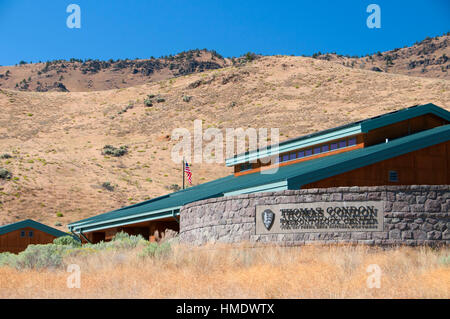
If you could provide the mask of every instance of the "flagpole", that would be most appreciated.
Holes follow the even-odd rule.
[[[183,181],[183,191],[185,188],[185,165],[184,156],[183,158],[182,165],[183,165],[182,169]]]

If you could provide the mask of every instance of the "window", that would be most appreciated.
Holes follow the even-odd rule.
[[[323,145],[322,148],[322,152],[328,152],[329,150],[329,145]]]
[[[288,161],[289,159],[289,154],[284,154],[286,155],[283,155],[282,161]]]
[[[322,153],[321,152],[321,147],[318,147],[314,148],[314,154]]]
[[[240,167],[240,171],[244,171],[252,169],[252,164],[250,163],[243,163],[245,164],[241,164]]]
[[[339,141],[339,148],[347,147],[346,146],[346,140],[343,140]]]
[[[399,180],[398,176],[398,172],[393,170],[389,171],[389,182],[398,182]]]
[[[292,153],[289,155],[289,159],[291,160],[296,159],[296,155],[298,155],[296,153]]]
[[[351,146],[356,145],[356,138],[350,138],[348,141],[348,146]]]
[[[29,236],[30,238],[33,237],[34,234],[33,231],[29,231]]]
[[[305,156],[309,156],[312,155],[312,149],[309,149],[305,151]]]
[[[299,151],[297,155],[298,158],[301,158],[305,156],[305,152],[303,151]]]
[[[21,238],[25,237],[25,231],[21,231],[20,236]]]
[[[330,148],[331,150],[335,150],[338,149],[338,144],[336,143],[332,143]]]

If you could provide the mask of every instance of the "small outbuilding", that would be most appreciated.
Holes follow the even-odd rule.
[[[18,253],[26,249],[31,244],[45,244],[52,243],[55,238],[68,235],[68,234],[59,230],[29,219],[2,226],[0,226],[0,253],[5,252]]]

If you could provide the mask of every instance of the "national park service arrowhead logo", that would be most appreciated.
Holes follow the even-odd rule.
[[[273,224],[275,215],[273,211],[269,209],[267,209],[263,211],[262,216],[263,223],[267,230],[270,230]]]

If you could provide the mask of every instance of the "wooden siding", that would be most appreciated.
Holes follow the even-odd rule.
[[[364,135],[364,143],[366,147],[369,146],[385,142],[386,138],[390,139],[390,140],[404,136],[410,135],[416,133],[436,127],[448,124],[447,121],[433,114],[428,114],[421,116],[417,117],[373,130]]]
[[[56,237],[47,233],[41,231],[30,227],[26,227],[1,235],[0,236],[0,252],[5,252],[18,253],[26,249],[28,245],[33,244],[45,244],[52,243]],[[25,237],[21,237],[21,232],[25,230]],[[33,230],[33,237],[29,237],[29,232]]]
[[[390,185],[446,185],[450,184],[450,141],[429,147],[384,161],[357,169],[341,174],[316,182],[304,185],[300,188],[320,188],[346,186],[367,186]],[[398,175],[398,182],[389,181],[389,171],[396,171]]]

